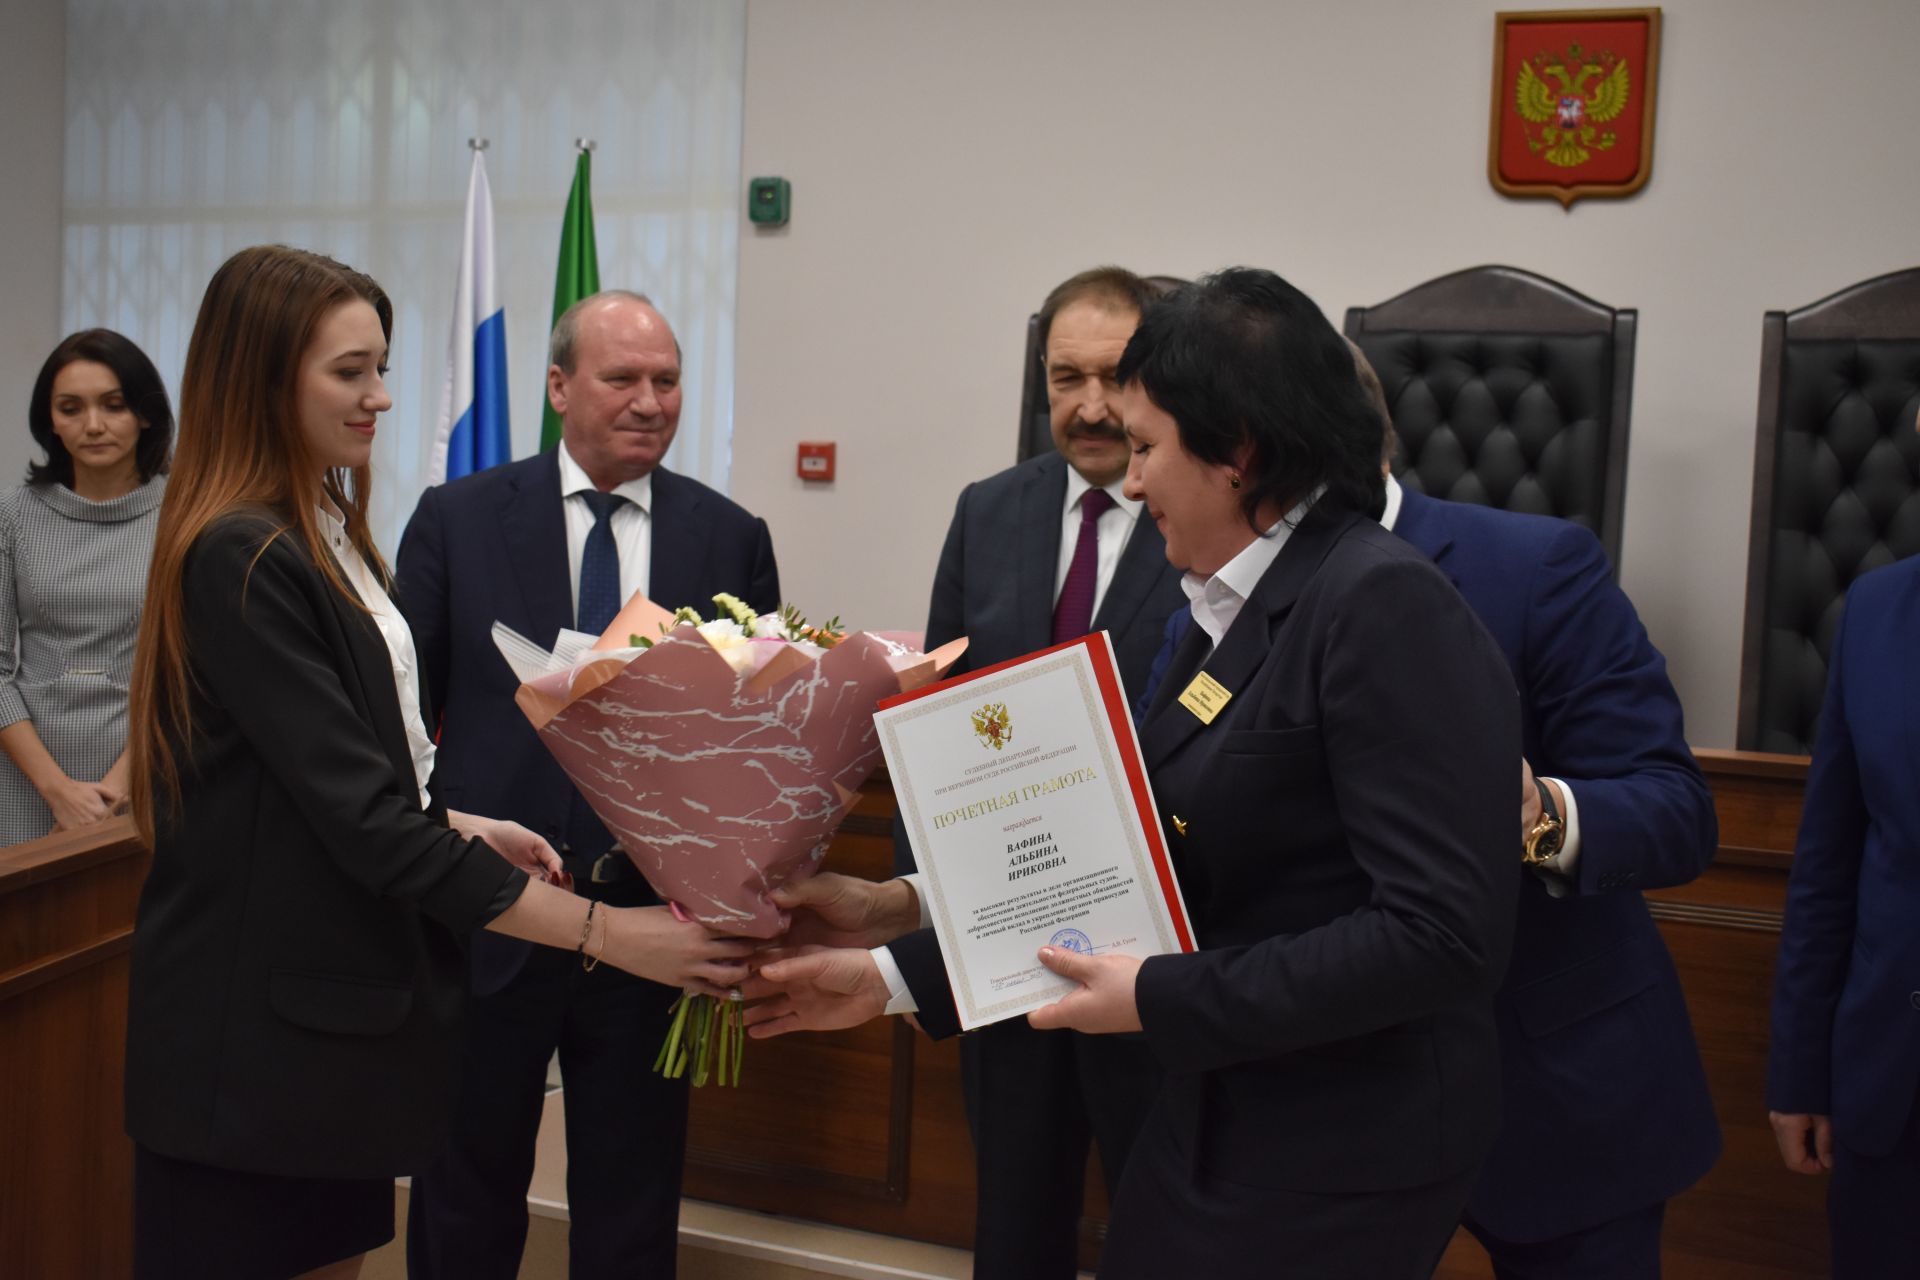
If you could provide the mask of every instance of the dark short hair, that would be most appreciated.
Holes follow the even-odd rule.
[[[1175,420],[1182,446],[1202,462],[1239,467],[1246,480],[1240,496],[1248,523],[1258,529],[1257,512],[1269,502],[1284,512],[1324,485],[1323,504],[1360,513],[1378,509],[1384,494],[1379,462],[1381,424],[1360,386],[1349,349],[1311,300],[1277,274],[1259,269],[1230,267],[1177,290],[1146,310],[1117,367],[1116,378],[1122,386],[1138,383],[1153,403]]]
[[[1083,271],[1056,286],[1043,301],[1037,319],[1039,349],[1043,359],[1053,320],[1062,309],[1079,302],[1093,302],[1113,309],[1142,314],[1150,303],[1165,290],[1121,266],[1105,265]]]
[[[126,337],[112,330],[97,328],[75,332],[56,346],[43,365],[33,387],[28,419],[32,437],[48,455],[45,463],[30,463],[26,477],[28,485],[74,484],[74,460],[53,429],[51,402],[54,382],[61,371],[73,362],[86,361],[101,364],[112,371],[131,411],[145,426],[135,446],[135,460],[142,483],[168,470],[174,423],[170,402],[159,374],[145,353]]]

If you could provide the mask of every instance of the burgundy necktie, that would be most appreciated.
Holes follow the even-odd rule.
[[[1056,644],[1081,637],[1090,631],[1098,582],[1098,520],[1114,504],[1114,500],[1105,490],[1089,488],[1080,499],[1081,520],[1071,563],[1057,603],[1053,621],[1052,642]]]

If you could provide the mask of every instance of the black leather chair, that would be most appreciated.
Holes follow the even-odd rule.
[[[1737,742],[1742,749],[1799,754],[1810,753],[1825,689],[1829,656],[1846,589],[1861,573],[1920,552],[1920,439],[1913,428],[1920,401],[1920,267],[1867,280],[1792,312],[1768,311],[1764,324]]]
[[[1393,470],[1405,486],[1439,497],[1570,519],[1596,532],[1618,576],[1637,311],[1608,307],[1550,279],[1510,266],[1482,266],[1437,278],[1372,307],[1349,308],[1344,331],[1365,353],[1382,380],[1401,445]]]
[[[1053,451],[1043,351],[1039,341],[1038,312],[1029,317],[1027,324],[1017,452],[1016,462]],[[1164,275],[1144,277],[1161,295],[1187,282],[1183,278]]]

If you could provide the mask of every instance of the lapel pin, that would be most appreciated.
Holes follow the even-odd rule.
[[[1176,814],[1170,814],[1171,821],[1177,833],[1183,837],[1187,834],[1187,826],[1189,825]]]

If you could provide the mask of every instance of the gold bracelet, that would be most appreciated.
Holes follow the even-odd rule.
[[[583,970],[589,972],[598,964],[598,956],[588,958],[586,947],[591,935],[594,916],[597,906],[597,901],[589,900],[589,908],[584,921],[582,934],[577,950],[581,958]]]
[[[601,961],[606,943],[605,935],[607,926],[603,923],[601,931],[601,949],[590,956],[582,955],[582,965],[585,972],[592,972]]]

